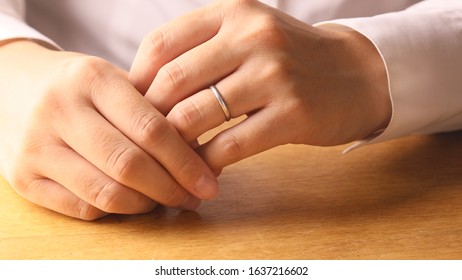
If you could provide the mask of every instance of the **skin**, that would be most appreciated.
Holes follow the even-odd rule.
[[[240,160],[276,146],[290,143],[327,146],[337,145],[364,138],[385,127],[392,118],[386,71],[382,59],[370,41],[355,31],[310,26],[255,0],[222,0],[211,4],[166,24],[148,34],[141,44],[130,72],[125,73],[102,59],[81,54],[54,50],[26,40],[8,41],[0,45],[0,74],[4,82],[0,84],[0,130],[4,133],[0,139],[0,175],[6,178],[17,192],[28,200],[66,215],[86,220],[92,220],[111,213],[133,214],[151,211],[157,203],[182,209],[196,209],[202,199],[213,199],[218,193],[218,185],[214,174],[219,174],[224,167]],[[203,133],[222,124],[226,120],[222,110],[208,87],[214,83],[229,106],[232,117],[247,116],[244,121],[220,133],[211,140],[199,146],[195,140]]]
[[[93,220],[111,213],[133,214],[151,211],[158,203],[182,209],[194,209],[198,207],[201,199],[213,199],[219,191],[215,175],[201,158],[180,136],[171,123],[141,95],[128,80],[127,74],[104,60],[82,54],[52,50],[30,41],[18,40],[3,43],[0,47],[0,75],[4,82],[0,83],[0,130],[2,134],[0,141],[0,172],[20,195],[33,202],[66,215],[86,220]]]
[[[335,29],[329,26],[315,27],[299,21],[279,11],[254,0],[226,0],[218,1],[166,24],[148,34],[141,44],[129,74],[129,79],[134,85],[173,125],[187,142],[192,142],[203,133],[222,124],[226,120],[223,112],[208,86],[215,84],[229,107],[232,117],[247,116],[245,120],[231,128],[223,131],[197,149],[215,173],[219,174],[224,167],[245,158],[276,146],[290,143],[325,146],[338,145],[365,138],[386,127],[390,120],[392,111],[385,67],[379,54],[371,42],[355,31]]]

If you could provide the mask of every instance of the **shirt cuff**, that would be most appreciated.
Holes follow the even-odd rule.
[[[458,1],[429,1],[404,11],[379,15],[374,17],[342,19],[320,23],[316,25],[328,25],[333,28],[347,28],[352,29],[360,33],[371,41],[383,59],[388,79],[389,92],[392,105],[392,117],[385,130],[359,141],[345,151],[349,151],[367,144],[377,143],[413,134],[426,134],[451,131],[462,129],[462,95],[459,91],[462,87],[462,81],[457,73],[462,73],[462,57],[460,53],[460,45],[462,40],[455,35],[460,34],[460,27],[462,23],[462,3]]]
[[[387,138],[385,133],[391,125],[393,121],[394,109],[394,105],[390,90],[389,75],[386,62],[379,48],[373,39],[372,39],[364,33],[346,24],[342,24],[340,20],[331,21],[321,22],[314,25],[315,27],[318,26],[329,27],[329,29],[340,30],[353,30],[360,33],[368,39],[374,46],[381,57],[383,61],[385,67],[388,83],[388,89],[391,101],[392,109],[392,114],[391,119],[389,123],[386,128],[380,130],[375,132],[367,138],[356,141],[348,147],[343,151],[344,154],[354,150],[360,147],[365,145],[374,143],[384,141],[393,136],[388,136],[389,138]]]
[[[25,39],[32,40],[40,44],[49,48],[58,49],[62,49],[56,43],[36,30],[29,26],[24,22],[11,15],[5,14],[0,14],[0,42],[9,40],[18,39]]]

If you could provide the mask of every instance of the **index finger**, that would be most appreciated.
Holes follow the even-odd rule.
[[[129,80],[140,93],[145,94],[157,73],[161,67],[183,53],[208,40],[217,34],[222,22],[222,14],[217,12],[215,8],[219,3],[214,3],[180,17],[154,30],[146,36],[141,43],[129,73]]]
[[[218,183],[214,174],[197,153],[184,141],[176,130],[161,113],[156,110],[127,80],[121,79],[115,80],[111,77],[111,81],[101,82],[99,92],[93,96],[93,102],[100,113],[113,125],[136,144],[150,155],[165,168],[178,183],[191,193],[201,199],[213,199],[218,193]]]

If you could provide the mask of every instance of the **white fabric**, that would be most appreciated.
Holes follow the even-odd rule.
[[[386,65],[393,108],[393,117],[386,130],[377,137],[366,141],[377,142],[415,133],[430,133],[462,129],[462,0],[386,0],[268,0],[263,2],[278,8],[307,23],[329,24],[334,27],[348,27],[359,31],[373,42],[382,56]],[[77,51],[102,57],[126,69],[130,66],[140,42],[144,35],[159,25],[180,15],[211,2],[210,0],[97,0],[0,0],[0,40],[15,38],[30,38],[58,45],[64,49]],[[26,17],[28,25],[24,23],[25,11],[27,9]]]

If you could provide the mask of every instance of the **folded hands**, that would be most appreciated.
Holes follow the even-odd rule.
[[[120,70],[104,60],[82,54],[51,50],[29,41],[20,40],[0,46],[1,77],[9,82],[0,84],[1,113],[0,128],[9,133],[0,139],[1,173],[21,195],[33,202],[67,215],[91,221],[112,212],[127,214],[149,212],[157,203],[182,209],[196,209],[201,201],[215,198],[218,194],[217,176],[223,168],[242,159],[276,146],[291,143],[326,146],[337,145],[363,138],[388,125],[391,111],[385,67],[375,47],[359,33],[327,26],[313,27],[255,0],[231,1],[224,0],[215,2],[153,30],[142,42],[129,73]],[[196,143],[199,136],[225,122],[225,114],[210,88],[214,84],[225,101],[232,117],[248,116],[245,120],[222,132],[206,143]]]

